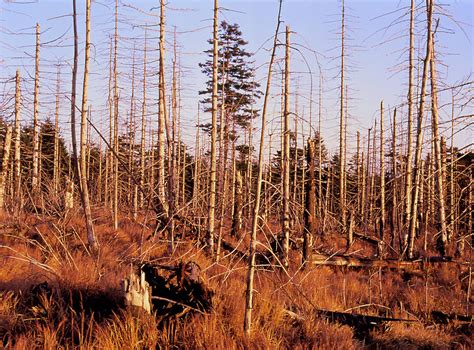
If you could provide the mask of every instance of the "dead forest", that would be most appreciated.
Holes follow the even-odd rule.
[[[298,5],[280,0],[266,3],[274,17],[257,54],[250,51],[244,30],[232,20],[233,10],[215,0],[202,30],[207,34],[206,50],[196,57],[180,44],[187,32],[167,18],[170,12],[188,11],[181,2],[158,0],[149,9],[143,2],[70,0],[64,16],[69,24],[58,38],[47,34],[52,23],[36,23],[35,14],[15,14],[29,32],[18,39],[18,57],[0,57],[0,251],[0,348],[23,349],[89,348],[114,349],[472,349],[473,345],[473,203],[474,185],[472,56],[466,58],[464,77],[457,81],[444,79],[447,69],[444,40],[448,22],[461,33],[472,30],[473,23],[461,24],[449,14],[449,6],[435,0],[411,0],[391,3],[388,25],[373,32],[399,31],[376,45],[398,40],[402,47],[396,72],[403,80],[396,103],[372,100],[374,115],[369,128],[356,121],[357,92],[352,87],[354,50],[351,12],[358,4],[341,0],[333,23],[336,51],[329,59],[319,52],[315,42],[306,42],[293,29],[289,14]],[[5,1],[3,10],[20,13],[29,2]],[[190,79],[189,59],[200,74],[198,85]],[[19,35],[1,24],[2,40]],[[108,25],[106,34],[96,33],[94,20]],[[329,124],[337,137],[324,135]]]

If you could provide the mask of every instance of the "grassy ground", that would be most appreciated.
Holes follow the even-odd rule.
[[[262,270],[257,272],[252,337],[246,338],[243,333],[246,269],[244,260],[229,256],[216,264],[189,241],[181,241],[173,254],[168,253],[167,245],[158,239],[146,239],[151,231],[138,223],[147,221],[142,216],[135,222],[123,216],[118,231],[113,231],[107,210],[96,210],[94,214],[97,234],[101,245],[99,257],[88,254],[85,245],[85,234],[80,212],[71,212],[66,219],[25,215],[17,222],[5,214],[0,214],[0,277],[0,340],[6,348],[21,349],[91,348],[104,349],[329,349],[472,349],[472,326],[453,322],[445,325],[437,325],[429,321],[430,313],[435,310],[451,314],[473,314],[468,297],[469,276],[462,268],[443,266],[431,269],[420,275],[375,269],[347,270],[324,267],[298,269],[299,253],[293,252],[293,267],[289,272]],[[151,260],[165,264],[173,264],[180,261],[194,261],[201,266],[205,283],[215,291],[214,310],[211,314],[189,316],[183,320],[172,320],[159,327],[161,315],[148,315],[124,310],[120,294],[120,283],[132,264],[143,260]],[[353,328],[324,320],[315,316],[314,309],[354,312],[416,320],[410,323],[392,322],[381,328],[372,330],[366,339],[358,337]],[[336,237],[327,237],[326,247],[335,252],[344,242]],[[297,319],[290,318],[285,310],[291,310],[302,317]],[[44,293],[39,292],[44,281],[51,287]],[[351,250],[370,249],[356,245]],[[246,249],[246,239],[241,242],[241,249]]]

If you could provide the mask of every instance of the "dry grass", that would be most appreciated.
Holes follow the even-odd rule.
[[[80,213],[73,213],[65,220],[27,215],[18,224],[1,212],[0,251],[0,337],[6,347],[16,349],[96,348],[101,349],[143,349],[148,348],[213,349],[358,349],[366,347],[376,349],[467,349],[471,347],[469,333],[473,329],[454,325],[434,326],[429,323],[392,323],[388,329],[375,329],[367,340],[356,339],[352,328],[323,320],[314,316],[314,309],[325,309],[338,311],[351,310],[362,313],[407,318],[423,318],[433,310],[461,314],[466,312],[466,287],[460,282],[461,270],[443,267],[430,271],[424,276],[405,276],[397,272],[373,270],[336,270],[326,267],[274,272],[258,271],[256,277],[256,300],[253,318],[253,332],[251,338],[245,338],[242,328],[245,298],[246,262],[228,259],[215,264],[190,242],[180,242],[175,252],[169,255],[166,243],[155,239],[140,241],[151,233],[139,223],[145,219],[141,216],[136,223],[123,217],[116,233],[111,226],[108,214],[105,210],[96,210],[94,214],[97,234],[101,243],[100,255],[96,257],[89,254],[84,245],[85,234]],[[120,283],[131,263],[150,259],[164,263],[171,263],[183,260],[196,262],[203,268],[205,280],[216,293],[214,311],[208,315],[196,315],[159,327],[160,315],[136,314],[123,310],[119,294]],[[47,281],[53,292],[34,301],[31,287]],[[291,309],[304,318],[297,320],[289,318],[284,309]],[[299,261],[299,254],[293,254],[294,261]],[[243,248],[249,243],[244,239]]]

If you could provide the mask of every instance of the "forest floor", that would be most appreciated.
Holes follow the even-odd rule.
[[[291,266],[288,271],[262,266],[256,272],[252,333],[249,338],[244,335],[243,326],[247,266],[245,257],[223,251],[223,256],[217,264],[189,239],[178,236],[175,251],[170,255],[167,243],[157,237],[149,238],[153,227],[152,215],[140,215],[136,221],[122,215],[117,232],[113,229],[109,211],[96,208],[93,213],[96,232],[100,245],[98,257],[88,253],[85,241],[85,232],[80,209],[76,209],[63,218],[25,214],[18,220],[0,212],[0,348],[25,349],[87,348],[108,349],[412,349],[472,349],[473,322],[448,319],[453,315],[472,316],[472,282],[471,267],[443,263],[428,265],[421,271],[368,268],[355,269],[325,266],[300,266],[300,251],[291,251]],[[208,313],[188,312],[185,317],[174,317],[163,322],[163,315],[140,313],[124,308],[120,283],[130,270],[131,265],[137,266],[143,261],[167,265],[192,261],[200,266],[203,283],[214,292],[212,311]],[[357,325],[321,315],[320,310],[384,317],[390,319],[375,327]],[[324,242],[315,241],[316,246],[330,253],[344,252],[344,239],[337,234],[327,235]],[[373,256],[373,250],[365,242],[357,241],[350,250],[352,255]],[[224,238],[243,252],[247,251],[248,237],[239,240],[228,238],[224,228]],[[473,251],[468,250],[465,256],[472,257]]]

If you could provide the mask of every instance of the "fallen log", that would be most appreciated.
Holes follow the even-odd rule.
[[[377,246],[379,245],[380,241],[379,239],[374,237],[368,236],[358,233],[354,232],[353,235],[356,238],[364,241],[370,244]]]
[[[449,264],[465,266],[472,266],[473,262],[466,261],[454,260],[449,257],[428,257],[411,261],[403,261],[395,259],[372,259],[354,256],[338,255],[329,255],[314,253],[313,255],[312,264],[319,266],[342,266],[352,268],[382,268],[394,270],[423,270],[428,266],[439,264]]]
[[[372,330],[376,328],[380,328],[391,322],[412,323],[431,323],[445,325],[453,321],[463,324],[472,324],[474,321],[474,316],[457,315],[453,314],[447,314],[440,311],[435,311],[431,312],[431,318],[428,320],[421,318],[415,320],[371,315],[334,311],[315,309],[313,311],[316,316],[328,320],[329,322],[333,322],[349,326],[354,329],[354,336],[357,338],[362,340],[367,338]],[[296,322],[301,322],[305,321],[305,317],[291,310],[284,310],[284,313],[287,317]]]

